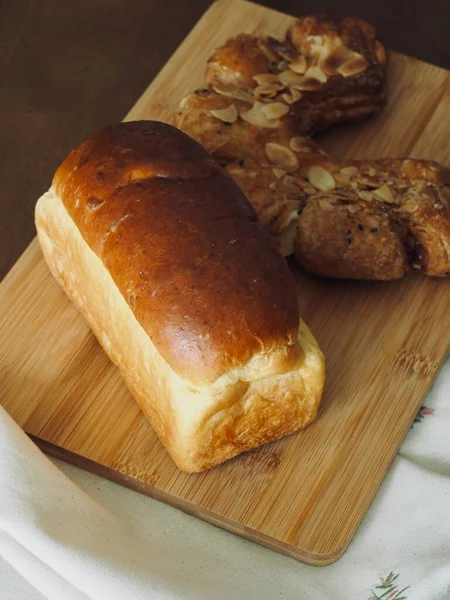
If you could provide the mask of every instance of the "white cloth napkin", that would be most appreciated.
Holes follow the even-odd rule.
[[[426,401],[426,405],[403,445],[369,511],[345,555],[334,565],[318,568],[307,566],[235,536],[132,491],[60,462],[47,459],[0,407],[0,600],[106,600],[176,599],[339,600],[450,600],[450,363],[448,359]]]

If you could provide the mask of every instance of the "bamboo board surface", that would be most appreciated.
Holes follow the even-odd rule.
[[[35,239],[0,286],[0,403],[45,451],[154,497],[229,530],[311,564],[324,565],[335,561],[344,551],[360,523],[445,356],[450,342],[450,283],[414,275],[393,283],[333,282],[306,275],[292,264],[298,285],[301,314],[318,339],[327,359],[327,383],[319,417],[307,430],[237,458],[204,474],[188,475],[177,470],[84,321],[49,275]],[[381,115],[358,125],[341,125],[320,138],[325,147],[339,157],[372,158],[391,155],[430,158],[446,163],[448,145],[450,101],[450,74],[442,69],[393,53],[388,72],[389,104]],[[186,91],[202,86],[206,58],[227,38],[243,31],[283,35],[292,18],[240,0],[221,0],[213,4],[133,108],[126,119],[152,118],[166,120]]]

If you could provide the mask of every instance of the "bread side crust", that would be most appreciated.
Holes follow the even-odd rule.
[[[242,452],[292,433],[307,426],[316,416],[322,394],[324,379],[324,360],[317,343],[305,324],[301,322],[298,341],[301,348],[295,368],[282,374],[248,381],[240,380],[237,372],[220,377],[212,384],[195,386],[175,373],[159,353],[146,333],[136,319],[103,263],[84,240],[61,200],[52,189],[39,199],[36,208],[36,225],[42,250],[50,271],[74,304],[85,317],[94,333],[113,363],[117,365],[126,383],[151,425],[179,468],[188,472],[199,472],[225,461]]]

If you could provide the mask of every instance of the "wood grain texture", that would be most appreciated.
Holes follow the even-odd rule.
[[[0,286],[0,401],[17,422],[42,446],[45,451],[157,498],[222,527],[313,565],[326,565],[336,560],[344,551],[366,511],[448,349],[450,341],[449,311],[450,283],[414,275],[392,283],[335,282],[308,276],[291,263],[298,285],[301,314],[318,339],[327,358],[327,384],[318,420],[307,430],[247,454],[204,474],[188,475],[177,470],[83,320],[48,273],[35,240]],[[384,114],[360,125],[342,126],[320,137],[325,146],[339,157],[352,156],[357,158],[410,154],[446,162],[449,73],[445,71],[394,53],[389,69],[390,101]],[[202,85],[205,62],[212,50],[229,36],[242,31],[283,34],[291,18],[239,0],[221,0],[212,6],[128,115],[126,119],[153,118],[165,120],[186,91]]]

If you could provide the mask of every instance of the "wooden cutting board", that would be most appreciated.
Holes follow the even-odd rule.
[[[319,340],[327,359],[327,384],[318,420],[305,431],[242,456],[204,474],[188,475],[178,471],[137,407],[114,368],[80,316],[49,275],[35,239],[0,286],[0,401],[12,416],[46,452],[142,492],[231,531],[316,566],[330,564],[341,555],[352,538],[439,368],[450,343],[450,283],[414,275],[393,283],[340,282],[323,280],[304,274],[292,264],[298,286],[301,314]],[[325,146],[337,156],[362,158],[406,155],[448,161],[450,77],[446,71],[394,53],[388,71],[389,103],[383,114],[362,124],[339,126],[321,138]],[[212,50],[230,36],[243,31],[283,35],[292,18],[239,0],[220,0],[211,7],[131,111],[126,119],[157,118],[165,121],[186,91],[202,86],[205,63]]]

